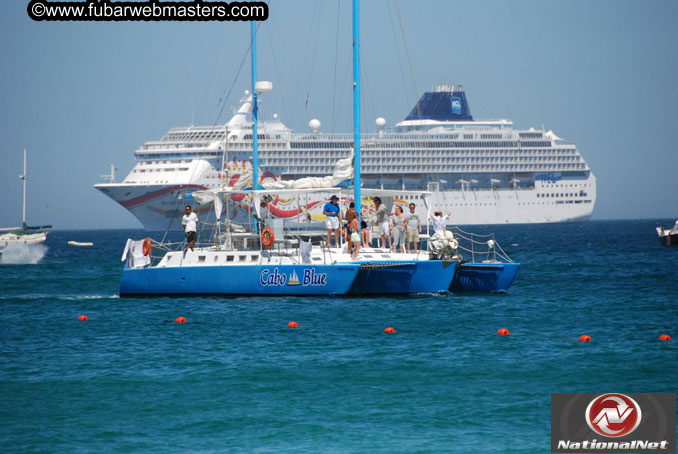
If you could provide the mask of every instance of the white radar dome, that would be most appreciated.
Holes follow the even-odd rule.
[[[380,117],[378,118],[377,118],[375,123],[378,128],[383,128],[386,124],[386,119],[382,118],[384,117]]]
[[[317,119],[313,119],[309,122],[309,126],[313,132],[313,133],[317,133],[319,130],[321,126],[321,122]]]

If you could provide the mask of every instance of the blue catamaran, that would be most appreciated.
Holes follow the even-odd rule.
[[[386,248],[363,248],[355,261],[344,245],[332,248],[320,240],[313,241],[313,234],[307,229],[293,231],[294,225],[286,225],[282,219],[276,219],[271,227],[266,225],[259,208],[269,195],[303,197],[305,191],[298,189],[261,190],[259,178],[252,178],[252,191],[230,187],[219,190],[193,192],[190,197],[211,201],[215,210],[217,223],[207,245],[186,251],[171,250],[172,245],[153,243],[148,239],[138,242],[128,241],[123,258],[126,263],[120,287],[120,296],[185,295],[310,295],[441,293],[449,291],[454,276],[457,262],[451,251],[443,257],[433,256],[426,251],[415,254],[396,254]],[[353,67],[354,131],[353,196],[357,213],[361,214],[360,135],[359,27],[358,0],[353,1]],[[221,223],[223,202],[236,194],[252,198],[259,220],[250,231],[234,224],[227,218],[225,224]],[[257,122],[257,96],[259,91],[272,89],[270,82],[256,82],[256,32],[252,24],[252,56],[253,152],[252,175],[258,175]],[[335,187],[324,187],[321,191],[332,193],[342,190]],[[156,256],[151,252],[155,249],[161,250],[161,255]]]

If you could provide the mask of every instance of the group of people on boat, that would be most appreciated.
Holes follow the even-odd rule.
[[[406,213],[401,205],[396,206],[393,213],[389,213],[386,207],[378,196],[373,199],[376,211],[376,215],[373,221],[373,226],[377,228],[382,248],[387,246],[395,253],[417,253],[422,229],[421,219],[416,212],[416,205],[412,201],[408,207],[410,212]],[[338,202],[339,198],[334,194],[323,208],[323,213],[326,217],[327,237],[327,245],[332,245],[332,236],[334,236],[334,245],[338,248],[340,235],[347,244],[354,259],[357,259],[357,255],[361,245],[370,245],[370,231],[366,220],[360,221],[353,202],[351,202],[343,217]],[[436,232],[444,230],[451,212],[444,216],[437,210],[432,217],[432,224]]]
[[[402,206],[397,205],[393,213],[389,213],[379,196],[373,198],[376,214],[372,224],[378,232],[380,239],[380,246],[385,247],[388,243],[388,248],[395,253],[417,253],[422,229],[421,220],[416,212],[416,205],[412,201],[408,206],[409,212],[405,213]],[[334,194],[323,208],[327,230],[327,246],[332,246],[333,235],[335,248],[340,246],[340,236],[347,245],[353,259],[357,260],[361,245],[369,245],[371,240],[368,224],[365,220],[361,221],[355,207],[354,201],[350,203],[343,217],[338,203],[339,198]],[[182,225],[184,229],[187,244],[184,253],[188,248],[192,250],[197,240],[197,230],[198,218],[189,204],[185,206],[185,214],[182,218]],[[431,218],[433,228],[436,233],[441,233],[445,230],[448,219],[451,213],[443,216],[442,212],[436,210]],[[266,199],[262,203],[262,210],[266,207]]]
[[[421,221],[415,211],[416,206],[413,202],[409,204],[409,212],[405,214],[402,206],[396,206],[392,215],[390,216],[380,198],[376,196],[374,200],[376,211],[376,223],[382,246],[388,244],[390,249],[394,252],[404,253],[404,251],[418,253],[419,234],[421,233]]]

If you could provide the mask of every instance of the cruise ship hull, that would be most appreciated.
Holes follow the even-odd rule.
[[[446,213],[450,212],[449,225],[479,225],[568,222],[587,221],[593,213],[596,197],[596,184],[594,175],[590,174],[588,179],[574,182],[561,181],[557,183],[537,182],[533,189],[505,189],[451,190],[434,192],[432,198],[432,208]],[[183,185],[146,185],[100,184],[95,187],[130,211],[148,231],[181,230],[181,217],[186,203],[185,194],[205,187],[197,184]],[[247,199],[240,199],[229,204],[230,216],[241,223],[249,222],[252,208]],[[272,209],[271,217],[298,217],[301,213],[294,210],[279,210]],[[202,221],[206,221],[212,213],[210,204],[195,208]],[[402,205],[405,209],[411,201],[395,197],[393,201],[394,205]],[[420,218],[425,220],[427,214],[423,205],[418,203],[417,209]],[[311,208],[320,206],[317,201],[309,201]],[[581,196],[582,190],[587,195]]]
[[[207,189],[203,186],[196,184],[162,185],[135,185],[109,183],[94,185],[97,189],[118,203],[136,217],[147,231],[181,230],[181,218],[186,201],[183,196],[189,191]]]

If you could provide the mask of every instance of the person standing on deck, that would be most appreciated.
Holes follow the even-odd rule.
[[[385,236],[388,240],[388,248],[392,250],[392,245],[390,231],[389,215],[385,207],[382,203],[380,197],[375,197],[374,202],[376,210],[376,220],[375,222],[378,227],[379,232],[381,236],[381,247],[386,247]]]
[[[396,206],[394,215],[392,221],[392,249],[394,253],[405,253],[406,234],[408,219],[404,214],[403,206]]]
[[[348,244],[348,249],[350,254],[352,247],[352,242],[350,239],[352,231],[352,219],[359,217],[355,209],[355,203],[350,201],[349,207],[344,216],[344,221],[346,222],[345,227],[343,230],[344,235],[344,239]]]
[[[412,248],[412,243],[414,247],[414,253],[418,252],[419,235],[421,232],[421,221],[418,215],[414,212],[416,207],[414,203],[409,203],[409,212],[407,215],[407,235],[406,244],[407,252],[410,253]]]
[[[184,250],[184,254],[189,247],[193,252],[194,248],[193,247],[197,240],[197,230],[198,218],[189,205],[185,206],[185,213],[182,218],[182,225],[186,236],[186,240],[188,243],[187,247]]]
[[[450,211],[446,216],[442,216],[442,212],[438,211],[435,211],[432,218],[434,230],[435,234],[439,234],[444,235],[446,228],[448,218],[452,215]]]
[[[326,217],[326,226],[328,230],[327,239],[328,247],[331,247],[331,232],[334,231],[335,241],[335,247],[339,247],[340,242],[339,241],[341,218],[341,210],[337,203],[338,199],[337,195],[333,195],[328,202],[324,205],[323,213]]]

